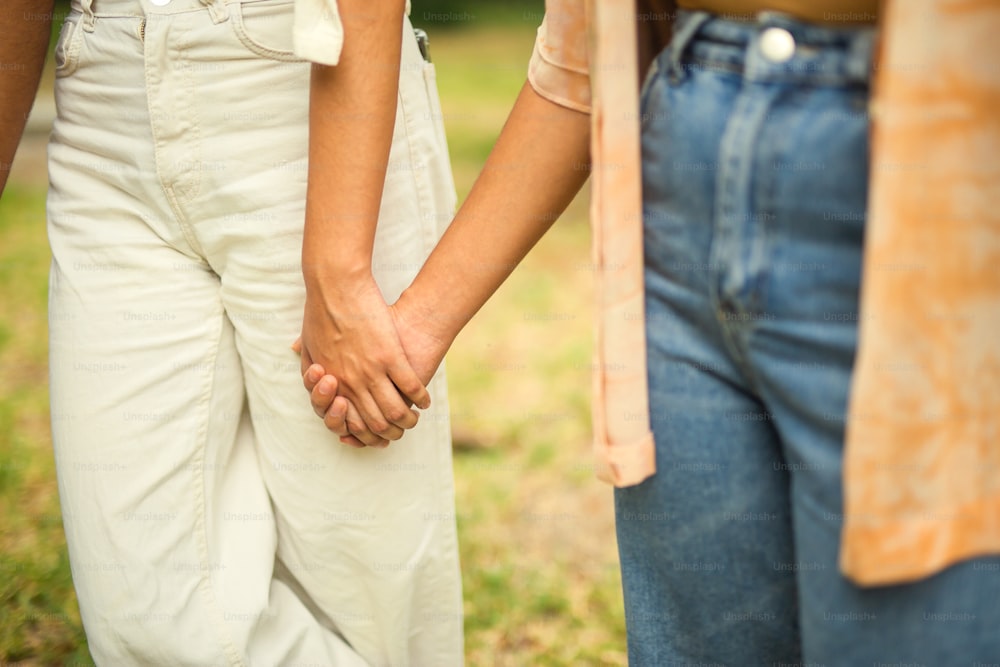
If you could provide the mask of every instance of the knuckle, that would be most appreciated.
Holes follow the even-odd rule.
[[[404,393],[411,394],[419,392],[422,385],[414,378],[406,378],[400,382],[399,387]]]
[[[396,423],[405,422],[410,414],[409,411],[403,408],[395,407],[397,408],[390,408],[386,415],[389,422]]]

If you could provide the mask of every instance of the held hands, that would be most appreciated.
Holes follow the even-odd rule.
[[[423,319],[410,312],[403,296],[395,306],[386,306],[376,286],[375,293],[381,309],[375,311],[372,296],[354,295],[351,310],[356,313],[368,313],[361,320],[353,322],[344,316],[326,330],[331,347],[314,347],[332,353],[320,357],[308,353],[305,343],[311,306],[308,296],[302,337],[293,347],[302,354],[303,381],[314,410],[330,431],[336,433],[344,444],[356,447],[386,447],[389,441],[399,439],[405,430],[417,425],[418,413],[407,406],[415,403],[420,408],[428,408],[431,400],[425,388],[438,368],[449,346],[448,341],[429,333],[429,327],[420,326]],[[326,309],[327,316],[333,317],[331,309]],[[324,313],[318,312],[321,325]]]
[[[313,395],[313,403],[325,406],[321,416],[333,407],[332,416],[324,418],[328,427],[344,437],[344,443],[357,447],[369,446],[384,447],[391,440],[399,439],[405,430],[417,425],[418,414],[410,405],[426,408],[430,406],[430,395],[409,361],[396,331],[396,323],[371,274],[363,277],[308,285],[301,338],[292,347],[301,353],[301,370]],[[306,372],[315,365],[320,372],[320,378],[309,386],[308,378],[316,377],[316,369],[311,373]],[[327,371],[335,376],[318,381]]]

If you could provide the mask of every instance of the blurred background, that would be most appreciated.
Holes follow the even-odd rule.
[[[585,192],[459,338],[447,359],[454,432],[458,522],[463,566],[467,663],[472,665],[626,665],[624,624],[614,532],[611,489],[594,479],[590,455],[590,397],[592,288]],[[91,665],[73,591],[58,502],[48,421],[46,299],[49,255],[45,233],[45,148],[53,114],[51,59],[0,206],[0,665]],[[524,80],[536,28],[542,19],[543,0],[412,0],[412,22],[429,32],[458,192],[463,199],[481,167]],[[56,33],[69,3],[58,2],[53,29]]]

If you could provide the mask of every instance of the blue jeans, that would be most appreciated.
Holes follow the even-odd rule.
[[[738,23],[699,13],[681,13],[672,44],[660,55],[643,92],[642,131],[647,320],[651,420],[656,441],[658,474],[639,486],[616,490],[616,515],[626,608],[630,664],[643,667],[696,664],[727,665],[967,665],[1000,661],[1000,558],[971,560],[914,584],[862,589],[841,576],[837,567],[842,512],[841,473],[844,420],[856,346],[868,175],[868,98],[873,32],[869,29],[834,30],[764,13],[757,23]]]

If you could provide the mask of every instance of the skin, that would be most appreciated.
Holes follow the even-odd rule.
[[[375,232],[394,127],[399,78],[404,0],[371,3],[364,0],[340,0],[339,8],[346,38],[338,66],[314,65],[311,78],[309,174],[302,258],[306,297],[301,339],[296,345],[301,352],[303,373],[314,362],[332,371],[340,381],[337,389],[350,403],[345,412],[346,422],[356,428],[357,437],[346,442],[355,446],[385,446],[417,423],[418,414],[409,407],[410,402],[424,409],[431,403],[428,391],[408,363],[390,313],[371,272]]]
[[[302,255],[303,273],[307,290],[301,337],[302,371],[314,360],[343,378],[338,391],[352,402],[345,412],[347,422],[357,427],[360,437],[347,442],[356,446],[384,446],[417,423],[418,414],[407,406],[429,407],[430,395],[407,361],[390,314],[371,273],[372,249],[395,118],[405,0],[371,3],[361,0],[340,0],[339,7],[346,37],[338,67],[313,66],[310,95],[310,170]],[[5,0],[0,9],[0,109],[0,190],[1,194],[38,86],[51,30],[53,0]]]
[[[589,154],[590,116],[558,105],[540,96],[526,83],[486,164],[461,210],[409,288],[389,310],[405,354],[423,382],[428,382],[458,333],[498,288],[563,211],[587,179]],[[304,383],[315,411],[344,442],[367,435],[351,419],[344,378],[321,363],[305,365]],[[371,364],[373,374],[380,364],[374,359]],[[359,350],[357,358],[364,361]]]
[[[52,0],[5,0],[0,7],[0,66],[0,154],[0,196],[5,187],[14,155],[21,138],[27,118],[36,94],[49,42],[53,4]]]

